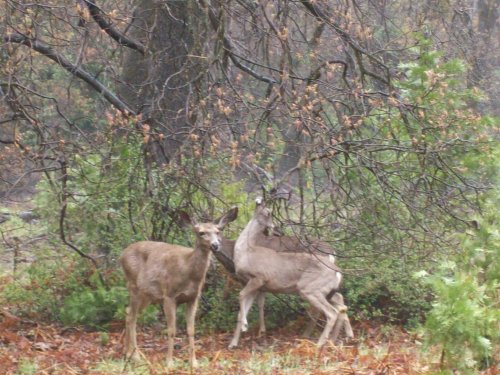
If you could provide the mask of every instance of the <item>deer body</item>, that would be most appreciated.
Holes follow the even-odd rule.
[[[278,252],[269,248],[258,246],[257,241],[259,235],[267,229],[273,229],[271,211],[258,199],[254,215],[236,241],[234,249],[234,261],[236,274],[249,281],[240,293],[240,311],[238,317],[238,321],[230,347],[237,346],[241,330],[246,330],[247,324],[247,314],[255,298],[262,292],[295,293],[305,299],[316,309],[323,313],[327,320],[326,325],[318,341],[319,346],[324,344],[336,322],[339,310],[327,301],[329,297],[334,294],[339,287],[342,277],[340,271],[330,256],[287,252]]]
[[[137,357],[136,324],[138,315],[148,304],[158,302],[162,303],[167,322],[168,342],[167,365],[171,365],[173,354],[173,340],[176,333],[176,309],[179,304],[187,303],[186,314],[187,332],[189,344],[189,360],[191,368],[196,366],[196,360],[194,346],[194,323],[198,302],[210,262],[211,251],[218,251],[221,246],[221,240],[219,232],[229,222],[234,220],[238,214],[235,207],[218,220],[212,223],[197,224],[192,222],[187,214],[181,212],[181,218],[185,226],[191,225],[196,236],[195,248],[190,248],[166,243],[150,241],[143,241],[135,243],[125,249],[120,259],[126,278],[130,301],[127,309],[124,350],[127,357],[133,356]]]
[[[165,297],[172,298],[178,305],[193,299],[198,295],[203,284],[210,261],[210,253],[177,245],[171,245],[166,243],[150,241],[142,241],[131,245],[125,250],[122,256],[122,265],[128,282],[135,292],[142,294],[144,298],[153,303],[161,303]],[[169,270],[177,270],[186,269],[188,274],[179,279],[177,274]]]
[[[256,244],[279,252],[312,253],[323,255],[328,254],[334,256],[334,251],[329,244],[320,240],[302,241],[294,236],[285,236],[267,235],[260,233],[256,239]],[[339,316],[331,335],[331,339],[335,342],[341,329],[344,328],[347,338],[353,338],[354,336],[347,312],[347,306],[345,306],[343,296],[339,293],[335,293],[328,301],[339,310]],[[215,255],[231,273],[235,272],[233,260],[234,258],[234,249],[236,241],[223,238],[221,251]],[[264,308],[266,288],[262,288],[255,298],[259,309],[259,336],[266,333]],[[317,310],[311,312],[311,320],[305,330],[304,335],[307,337],[311,336],[318,319]],[[245,284],[249,279],[240,274],[236,278]]]

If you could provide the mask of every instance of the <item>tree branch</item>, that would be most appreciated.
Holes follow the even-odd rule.
[[[124,35],[109,22],[106,20],[104,15],[100,8],[96,5],[94,1],[82,0],[85,4],[89,10],[90,14],[94,20],[102,30],[106,32],[109,36],[120,44],[120,45],[128,47],[137,51],[144,55],[146,50],[145,46],[141,43],[134,40]]]
[[[232,47],[230,43],[229,45],[229,41],[228,38],[224,37],[224,45],[225,49],[228,53],[231,60],[236,67],[250,75],[255,78],[261,81],[272,84],[276,84],[279,82],[273,78],[267,77],[259,74],[250,68],[238,61],[234,54],[232,52]]]
[[[345,31],[338,25],[331,21],[327,14],[324,13],[322,9],[317,6],[312,2],[308,0],[299,0],[309,12],[320,21],[325,23],[333,28],[337,34],[357,52],[366,56],[375,63],[379,65],[388,71],[388,67],[380,60],[374,56],[362,47]],[[389,85],[390,83],[389,79],[386,79],[372,72],[368,72],[364,69],[364,73]]]
[[[99,269],[97,261],[91,256],[85,253],[71,243],[66,239],[65,230],[65,221],[68,202],[69,193],[67,191],[67,186],[68,176],[67,169],[68,167],[66,159],[60,160],[61,170],[61,207],[59,219],[59,232],[60,238],[62,242],[74,251],[80,256],[88,260],[92,263],[101,282],[105,289],[109,291],[109,287],[107,283]]]
[[[233,47],[230,39],[226,35],[222,35],[224,50],[228,53],[229,57],[235,66],[246,73],[259,80],[271,84],[275,84],[279,83],[277,80],[271,77],[267,77],[259,74],[249,67],[243,64],[238,60],[233,52]],[[215,13],[204,0],[200,0],[200,3],[207,11],[210,22],[214,30],[218,31],[220,27],[220,24]]]
[[[72,64],[65,58],[59,54],[46,44],[35,39],[31,39],[19,33],[15,33],[4,37],[4,42],[22,44],[36,51],[54,61],[72,74],[85,81],[105,98],[110,103],[122,112],[132,114],[136,114],[127,104],[120,99],[100,82],[89,73],[81,68]]]

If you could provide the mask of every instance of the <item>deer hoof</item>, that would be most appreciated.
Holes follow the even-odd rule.
[[[228,349],[233,350],[231,349],[235,349],[238,345],[237,343],[231,342],[228,347]]]
[[[198,361],[195,359],[190,362],[190,367],[193,369],[197,369],[199,366]]]
[[[126,360],[127,360],[131,361],[136,362],[140,360],[140,356],[136,349],[134,351],[126,353],[125,356]]]

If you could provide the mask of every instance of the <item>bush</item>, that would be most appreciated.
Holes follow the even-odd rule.
[[[60,310],[63,304],[63,297],[72,292],[78,288],[81,282],[81,274],[76,272],[76,262],[72,259],[68,259],[64,261],[60,259],[53,259],[49,261],[40,261],[32,264],[23,269],[18,275],[16,280],[7,284],[1,292],[0,296],[4,304],[8,304],[16,315],[44,320],[51,320],[58,319]]]
[[[500,332],[499,327],[500,315],[498,293],[500,282],[500,235],[499,231],[500,217],[497,207],[492,201],[487,206],[483,218],[477,220],[480,229],[463,235],[461,255],[454,261],[445,262],[438,273],[430,275],[423,271],[417,275],[427,282],[434,289],[435,299],[425,325],[424,330],[428,345],[434,344],[440,346],[442,351],[441,369],[453,370],[458,369],[465,373],[473,373],[478,369],[492,366],[492,356],[496,347],[500,344]]]
[[[107,290],[99,284],[96,289],[86,288],[82,288],[75,291],[63,300],[64,302],[60,312],[60,318],[64,325],[83,325],[95,328],[101,328],[114,319],[124,319],[125,315],[125,308],[128,303],[128,296],[127,289],[123,286],[113,286]]]
[[[391,274],[391,270],[386,267],[385,272],[381,272],[376,274],[346,276],[344,285],[345,291],[346,304],[351,307],[350,312],[354,315],[357,320],[374,319],[378,320],[384,323],[401,324],[413,327],[423,322],[426,313],[430,308],[431,292],[431,288],[418,280],[413,279],[410,272],[406,278],[400,275]]]
[[[128,293],[120,273],[108,275],[109,289],[104,288],[96,275],[89,270],[88,263],[74,255],[63,259],[38,261],[26,267],[19,275],[18,280],[8,283],[0,293],[0,297],[3,303],[8,304],[16,315],[50,321],[59,321],[66,325],[83,325],[95,328],[101,328],[114,319],[123,319],[125,308],[128,303]]]

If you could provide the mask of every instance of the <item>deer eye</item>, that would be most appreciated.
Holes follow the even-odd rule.
[[[201,236],[204,236],[206,233],[202,231],[203,232],[199,232],[200,237]]]

